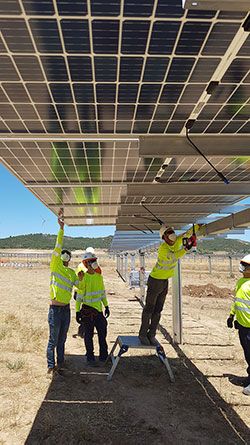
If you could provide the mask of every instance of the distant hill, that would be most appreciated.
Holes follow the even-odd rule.
[[[44,249],[48,250],[53,249],[56,241],[56,235],[37,233],[39,234],[32,234],[22,235],[5,238],[0,239],[0,249],[19,249],[23,248],[28,249]],[[107,249],[109,248],[112,241],[112,236],[96,238],[70,237],[66,236],[64,238],[64,247],[70,250],[83,250],[90,246],[94,248]]]
[[[39,234],[32,234],[9,237],[0,239],[0,249],[44,249],[49,250],[53,249],[56,241],[56,235],[37,233]],[[197,248],[197,253],[208,254],[215,252],[226,252],[230,254],[250,254],[250,243],[235,239],[229,239],[217,238],[213,240],[199,240]],[[105,249],[109,249],[112,241],[112,236],[96,238],[71,237],[65,236],[64,239],[64,247],[70,250],[83,250],[90,246],[94,248]]]
[[[211,254],[215,252],[226,252],[229,254],[250,254],[250,243],[243,241],[235,239],[230,239],[216,238],[212,240],[199,240],[197,246],[197,252],[204,254]]]

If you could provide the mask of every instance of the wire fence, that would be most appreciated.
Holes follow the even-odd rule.
[[[238,272],[239,263],[243,255],[229,255],[225,254],[219,255],[216,254],[212,255],[190,254],[182,257],[182,271],[195,270],[201,273],[211,274],[216,272],[233,276]],[[0,267],[23,268],[30,268],[46,266],[50,264],[52,252],[27,252],[6,252],[2,251],[0,254]],[[127,260],[123,262],[123,266],[121,272],[123,276],[127,276],[132,270],[140,270],[140,259],[139,254],[134,255],[127,254]],[[156,261],[157,253],[145,252],[145,269],[149,271],[152,269]],[[98,259],[101,265],[116,259],[114,255],[110,256],[107,252],[98,252]],[[82,255],[73,253],[71,263],[72,268],[76,267],[82,261]],[[120,255],[121,258],[126,256]]]

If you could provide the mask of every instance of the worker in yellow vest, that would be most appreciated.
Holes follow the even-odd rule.
[[[96,328],[99,342],[99,362],[105,362],[108,356],[108,349],[106,340],[107,332],[107,319],[110,314],[108,303],[106,296],[104,284],[102,275],[95,271],[99,268],[96,255],[90,252],[86,252],[83,256],[83,263],[87,270],[79,284],[79,289],[77,290],[76,305],[76,321],[79,323],[83,323],[85,330],[84,339],[86,350],[87,362],[91,367],[96,365],[94,353],[94,343],[93,345],[94,328]],[[105,310],[105,318],[103,314],[103,307]]]
[[[247,369],[248,377],[244,381],[243,386],[244,384],[243,394],[250,395],[250,255],[246,255],[240,262],[239,270],[244,276],[238,280],[236,284],[235,296],[234,301],[231,307],[230,314],[227,320],[227,326],[232,329],[234,317],[237,319],[234,322],[235,328],[238,329],[239,336],[240,342],[244,352],[245,359],[248,365]]]
[[[71,252],[63,248],[64,225],[63,210],[61,209],[58,215],[58,223],[60,227],[57,238],[50,265],[51,276],[50,280],[50,302],[48,318],[49,328],[49,339],[47,349],[47,354],[48,374],[52,374],[63,366],[64,362],[64,358],[65,344],[70,322],[70,302],[72,294],[72,290],[74,286],[79,286],[79,280],[74,270],[69,267],[69,263],[71,259]],[[57,367],[55,363],[55,348],[57,355]]]
[[[85,327],[83,322],[81,323],[79,323],[78,331],[76,335],[73,336],[75,337],[80,336],[78,337],[84,338],[85,332]],[[82,260],[78,265],[76,269],[76,273],[78,276],[79,272],[83,273],[83,274],[87,272],[87,269],[85,265],[84,264],[84,260]],[[95,254],[95,252],[93,248],[91,247],[87,247],[85,253],[89,253]],[[102,273],[102,271],[99,265],[98,266],[95,270],[96,273]],[[74,298],[76,301],[77,294],[77,290],[75,290],[74,294]]]
[[[81,271],[85,273],[86,271],[87,273],[87,269],[84,265],[84,261],[82,260],[78,265],[76,271],[77,274]],[[89,252],[93,254],[95,254],[94,248],[92,247],[87,247],[85,251],[85,253]],[[98,268],[95,271],[98,273],[102,273],[100,266],[98,264]]]
[[[165,301],[168,290],[168,279],[174,276],[175,267],[179,258],[186,254],[193,246],[196,246],[196,239],[195,232],[201,227],[195,224],[194,228],[184,233],[183,235],[177,236],[173,228],[165,224],[163,224],[160,229],[160,236],[163,241],[158,250],[158,255],[157,262],[149,276],[147,284],[147,288],[146,303],[142,313],[142,317],[141,326],[139,332],[139,339],[143,345],[152,345],[156,346],[160,344],[155,337],[158,324],[160,320],[161,314]]]

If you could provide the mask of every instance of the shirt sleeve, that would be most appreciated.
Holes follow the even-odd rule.
[[[177,261],[179,259],[187,253],[183,246],[183,235],[181,235],[177,237],[177,240],[175,246],[175,257]]]
[[[238,282],[237,282],[235,290],[235,295],[234,300],[231,306],[230,311],[230,315],[235,315],[236,313],[235,302],[236,294],[238,290],[239,286],[238,287]]]
[[[61,260],[60,255],[61,255],[63,240],[64,233],[63,229],[60,228],[58,233],[55,246],[53,251],[50,265],[50,268],[52,271]]]
[[[235,315],[236,312],[235,307],[235,301],[234,301],[231,306],[230,311],[230,315]]]
[[[103,303],[104,307],[107,307],[109,305],[108,302],[106,295],[106,292],[104,284],[103,278],[101,275],[104,291],[104,295],[102,299],[102,305]]]
[[[84,277],[82,281],[79,281],[79,284],[77,289],[76,302],[75,306],[76,310],[76,312],[78,312],[80,311],[83,300],[83,299],[85,292],[85,286]]]

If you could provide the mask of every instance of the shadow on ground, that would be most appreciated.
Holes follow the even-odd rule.
[[[221,410],[181,359],[169,359],[176,378],[176,383],[171,385],[165,368],[155,356],[123,356],[111,382],[106,379],[110,365],[96,368],[88,368],[82,356],[67,355],[68,368],[62,375],[54,378],[38,412],[26,441],[26,445],[47,444],[74,444],[135,445],[141,444],[152,445],[181,444],[224,445],[249,443],[250,438],[248,430],[235,411],[229,406],[227,407],[235,423],[230,423]],[[211,389],[219,400],[219,395],[211,384]],[[220,403],[225,403],[221,398]]]

